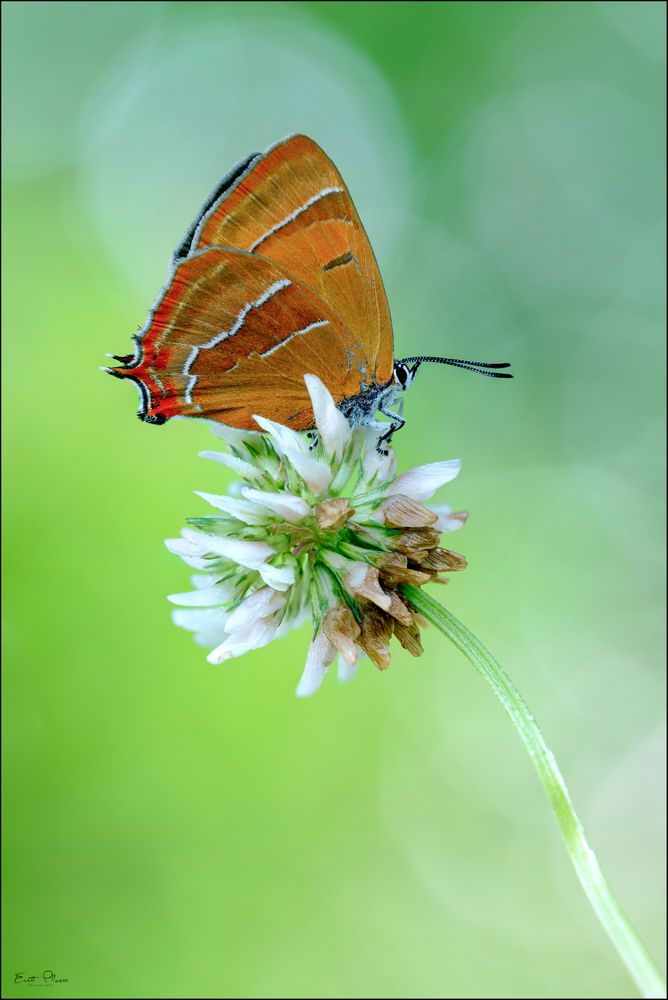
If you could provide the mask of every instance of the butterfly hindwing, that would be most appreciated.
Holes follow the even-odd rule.
[[[314,424],[303,377],[305,371],[318,375],[325,384],[338,383],[345,396],[358,392],[360,367],[364,366],[358,349],[337,315],[318,295],[288,274],[279,264],[262,257],[230,248],[212,247],[199,250],[177,264],[163,294],[153,308],[143,331],[137,337],[137,356],[123,367],[109,370],[114,374],[132,379],[138,385],[142,400],[141,417],[157,424],[174,416],[200,416],[245,429],[256,429],[251,414],[262,412],[302,430]]]

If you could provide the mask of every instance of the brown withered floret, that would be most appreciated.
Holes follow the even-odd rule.
[[[415,657],[422,655],[423,651],[417,617],[414,615],[414,619],[408,627],[396,621],[394,622],[394,633],[402,646]]]
[[[387,526],[397,528],[418,528],[427,527],[434,524],[438,519],[437,515],[411,498],[401,494],[397,494],[384,501],[379,509]]]
[[[315,507],[316,521],[320,530],[336,530],[342,527],[346,522],[356,511],[351,507],[347,498],[334,498],[319,502]]]
[[[391,599],[391,605],[387,612],[391,617],[405,626],[410,626],[413,621],[412,614],[404,602],[395,591],[390,591],[389,595]]]
[[[368,603],[361,608],[361,635],[358,643],[379,669],[384,670],[388,668],[390,663],[390,639],[393,633],[393,619],[373,604]]]
[[[415,553],[423,553],[438,546],[440,540],[440,536],[439,532],[431,528],[419,528],[405,530],[392,537],[389,542],[391,550],[402,552],[412,558]]]
[[[337,604],[328,611],[323,621],[323,630],[330,642],[334,645],[345,661],[352,665],[356,663],[356,644],[360,637],[361,629],[351,610],[345,604]]]
[[[432,573],[409,568],[407,556],[398,552],[392,552],[385,555],[379,563],[380,581],[386,587],[392,588],[402,583],[420,586],[428,582],[432,577]]]
[[[446,570],[451,572],[458,571],[465,569],[467,565],[466,557],[456,552],[441,548],[437,548],[430,551],[423,557],[415,561],[419,563],[421,569],[433,571],[437,572]]]
[[[358,598],[364,598],[386,610],[390,608],[390,598],[380,585],[378,569],[370,565],[364,565],[358,564],[347,576],[345,581],[348,590]]]

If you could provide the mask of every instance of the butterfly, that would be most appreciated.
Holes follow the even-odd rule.
[[[104,369],[112,375],[135,382],[140,394],[139,418],[158,425],[174,417],[201,417],[244,430],[258,429],[252,414],[268,415],[298,431],[313,429],[314,417],[304,378],[306,372],[319,376],[352,426],[369,425],[380,429],[379,446],[404,424],[400,396],[409,387],[420,364],[431,361],[457,366],[493,377],[513,377],[494,370],[510,366],[420,355],[395,361],[390,311],[376,259],[345,183],[335,165],[315,141],[300,133],[283,139],[261,154],[251,154],[235,166],[209,196],[172,256],[167,280],[150,310],[144,327],[134,336],[135,354],[113,357],[121,366]],[[385,416],[390,423],[375,420],[377,413]]]

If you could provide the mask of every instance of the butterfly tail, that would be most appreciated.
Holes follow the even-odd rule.
[[[116,378],[127,379],[134,383],[139,393],[139,401],[138,418],[145,422],[158,425],[163,424],[174,414],[166,412],[166,401],[161,398],[160,388],[155,379],[143,364],[135,365],[133,355],[119,356],[111,355],[114,359],[123,362],[120,367],[103,367],[102,370]]]

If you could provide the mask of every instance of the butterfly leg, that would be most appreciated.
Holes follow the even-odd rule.
[[[319,438],[317,430],[311,430],[306,432],[306,436],[309,443],[309,450],[313,452],[317,446]]]
[[[390,411],[380,407],[378,411],[391,420],[389,427],[379,438],[376,446],[379,453],[384,455],[388,455],[388,449],[383,447],[386,442],[389,447],[393,435],[405,425],[405,421],[401,414]]]

